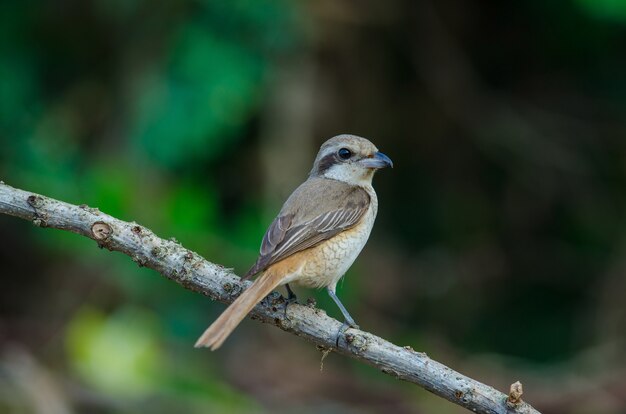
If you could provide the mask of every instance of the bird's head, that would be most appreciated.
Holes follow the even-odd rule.
[[[369,185],[376,170],[387,167],[394,167],[391,159],[381,152],[368,139],[352,135],[345,134],[333,137],[324,143],[319,150],[310,174],[311,177],[323,177],[342,181],[354,185]]]

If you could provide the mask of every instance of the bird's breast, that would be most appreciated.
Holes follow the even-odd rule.
[[[370,207],[358,224],[347,230],[342,232],[312,248],[292,256],[292,270],[284,283],[294,282],[307,287],[318,288],[330,286],[334,289],[335,285],[351,266],[367,242],[374,223],[377,211],[377,200],[374,192],[373,197],[370,193]]]

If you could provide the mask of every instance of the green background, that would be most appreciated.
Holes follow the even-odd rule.
[[[525,385],[525,398],[545,413],[623,413],[626,408],[626,254],[626,0],[487,2],[394,0],[390,1],[185,0],[165,2],[139,0],[1,1],[0,6],[0,179],[13,186],[77,204],[87,204],[126,221],[135,221],[242,275],[255,260],[262,235],[287,196],[306,176],[320,144],[335,134],[352,133],[370,138],[396,165],[374,178],[380,204],[378,219],[367,247],[338,288],[339,295],[361,327],[402,345],[408,345],[472,377],[505,390],[517,379]],[[265,413],[421,413],[459,413],[465,411],[414,386],[398,382],[374,370],[331,353],[320,370],[321,354],[310,344],[274,328],[245,320],[218,353],[192,349],[195,339],[224,307],[137,266],[127,257],[97,249],[95,243],[75,235],[38,228],[15,218],[0,217],[0,413]],[[325,293],[299,289],[300,298],[316,297],[319,306],[337,318],[341,315]]]

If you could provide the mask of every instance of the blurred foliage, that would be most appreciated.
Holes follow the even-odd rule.
[[[5,2],[0,3],[0,177],[7,182],[70,201],[90,204],[117,217],[141,221],[163,235],[184,238],[186,246],[208,254],[214,261],[231,262],[235,256],[243,265],[253,260],[263,225],[259,212],[245,208],[231,220],[245,227],[222,221],[216,177],[205,169],[233,149],[260,108],[265,78],[280,58],[298,46],[300,34],[296,25],[297,5],[282,1],[188,1],[158,4],[140,1]],[[106,258],[79,239],[68,234],[32,232],[50,256],[80,251],[81,262],[87,267],[96,263],[112,272],[100,275],[117,287],[93,303],[70,301],[78,306],[66,325],[68,361],[85,384],[118,399],[146,399],[158,389],[190,396],[181,402],[189,412],[203,412],[208,407],[195,398],[210,399],[213,409],[247,411],[251,406],[218,381],[210,382],[185,357],[182,364],[164,354],[162,342],[169,336],[182,336],[188,344],[197,333],[197,323],[208,322],[208,302],[138,269],[124,258]],[[107,295],[128,297],[130,303],[160,304],[161,312],[121,304]],[[223,237],[228,237],[230,253],[222,251]],[[170,412],[165,403],[160,412]]]
[[[146,394],[154,385],[153,381],[164,376],[162,367],[163,357],[155,348],[156,340],[154,315],[131,309],[125,309],[108,317],[100,312],[94,310],[82,309],[74,318],[67,330],[68,351],[77,371],[88,381],[114,395],[130,396]]]
[[[578,0],[578,2],[583,9],[589,14],[596,17],[608,20],[613,20],[618,22],[622,22],[626,21],[626,2],[622,0]]]
[[[293,184],[305,178],[318,143],[336,133],[349,132],[369,137],[394,160],[396,168],[375,177],[380,203],[379,219],[367,249],[339,285],[339,294],[363,328],[408,345],[505,390],[513,379],[522,379],[532,402],[546,413],[578,412],[623,413],[626,363],[621,351],[626,343],[625,277],[626,189],[626,0],[598,0],[465,3],[457,0],[376,2],[259,0],[150,2],[145,0],[0,1],[0,178],[8,184],[77,204],[88,204],[123,220],[134,220],[241,274],[253,263],[262,234]],[[0,216],[0,259],[4,286],[0,294],[0,412],[30,413],[40,402],[28,384],[41,384],[43,406],[68,408],[57,412],[123,413],[140,412],[459,412],[455,407],[386,378],[370,368],[329,356],[319,375],[319,354],[305,342],[245,321],[219,355],[192,350],[194,339],[224,307],[169,282],[118,254],[105,254],[79,236],[34,228]],[[340,314],[324,293],[302,291],[332,316]]]

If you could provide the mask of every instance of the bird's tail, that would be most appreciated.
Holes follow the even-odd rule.
[[[242,293],[205,331],[195,343],[195,347],[208,347],[214,350],[220,347],[225,340],[252,309],[258,303],[273,290],[279,285],[283,277],[269,269],[255,280],[253,284]]]

